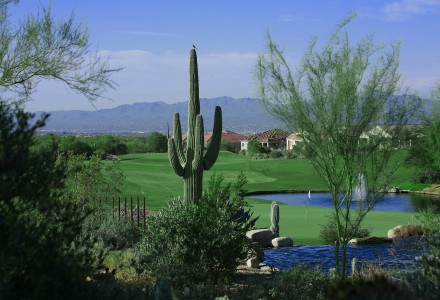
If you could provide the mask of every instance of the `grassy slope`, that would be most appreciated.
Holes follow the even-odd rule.
[[[243,171],[250,182],[245,187],[250,191],[301,190],[326,190],[325,185],[307,160],[300,159],[284,160],[250,160],[244,156],[222,151],[213,169],[204,173],[204,181],[208,180],[213,172],[222,173],[227,181],[234,180],[238,171]],[[169,164],[167,154],[134,154],[122,156],[121,167],[126,177],[125,195],[146,195],[148,208],[154,210],[161,209],[170,198],[181,194],[183,187],[182,179],[174,174]],[[280,226],[282,235],[291,236],[297,244],[319,244],[319,233],[320,225],[325,224],[332,211],[327,208],[294,206],[283,205],[280,209]],[[372,228],[372,235],[385,236],[387,230],[398,224],[404,224],[413,222],[415,214],[407,213],[385,212],[371,212],[366,219],[364,225]],[[255,215],[260,215],[257,227],[268,227],[270,223],[269,215],[271,203],[257,200],[249,200]],[[392,182],[396,186],[404,182],[408,182],[411,170],[402,166]]]

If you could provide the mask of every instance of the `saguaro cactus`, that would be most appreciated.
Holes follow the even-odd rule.
[[[279,206],[276,202],[272,202],[271,209],[271,216],[270,214],[271,221],[271,225],[270,229],[272,232],[273,236],[279,237]]]
[[[182,138],[180,118],[178,113],[174,113],[173,126],[173,136],[168,138],[168,150],[170,163],[175,173],[179,176],[183,177],[184,183],[184,200],[197,203],[202,195],[202,189],[203,171],[211,168],[217,159],[220,147],[222,127],[222,116],[221,109],[218,105],[215,110],[213,133],[211,142],[205,154],[203,150],[204,144],[204,131],[203,118],[200,112],[199,90],[197,56],[194,47],[190,53],[190,86],[188,108],[188,130],[186,142],[186,148],[184,148]]]

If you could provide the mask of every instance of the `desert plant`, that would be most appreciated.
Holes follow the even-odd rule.
[[[334,245],[338,238],[337,225],[334,217],[330,217],[328,223],[321,225],[320,236],[322,243],[327,244]],[[356,238],[362,238],[370,236],[370,230],[366,228],[360,226],[356,227],[352,224],[350,224],[347,229],[347,236],[349,239]]]
[[[271,216],[270,214],[271,221],[271,225],[270,229],[272,232],[274,236],[279,236],[279,206],[276,202],[272,202],[271,209]]]
[[[297,266],[292,266],[292,268],[285,272],[277,273],[273,279],[269,281],[266,281],[257,287],[254,292],[254,299],[305,299],[323,299],[327,288],[331,285],[331,279],[327,276],[318,268],[315,269],[308,266],[301,265]]]
[[[203,187],[202,188],[203,174],[204,170],[209,170],[213,165],[217,159],[220,147],[222,126],[222,120],[221,109],[218,105],[215,110],[213,133],[212,140],[204,156],[203,154],[204,136],[203,116],[200,113],[198,70],[196,50],[193,48],[190,52],[190,96],[188,104],[188,132],[186,142],[186,148],[184,148],[182,137],[179,113],[174,113],[173,128],[173,136],[168,139],[168,150],[170,163],[175,173],[184,178],[184,201],[188,201],[193,203],[197,203],[202,195]]]
[[[440,218],[439,214],[435,213],[434,209],[431,207],[421,213],[418,218],[425,228],[427,228],[425,236],[426,243],[422,253],[417,259],[417,267],[413,272],[409,273],[408,279],[415,292],[420,299],[436,299],[440,292]]]
[[[391,176],[399,166],[390,159],[398,152],[389,144],[387,136],[396,137],[419,109],[420,105],[418,97],[394,96],[398,90],[399,75],[397,71],[399,46],[391,46],[387,52],[385,48],[376,46],[371,35],[353,45],[345,30],[347,25],[355,18],[356,14],[350,14],[336,29],[322,49],[317,49],[317,37],[313,40],[300,63],[294,68],[290,66],[281,48],[268,37],[268,45],[269,53],[260,56],[256,68],[260,91],[260,96],[267,109],[287,126],[290,131],[301,134],[305,155],[325,183],[332,196],[332,201],[335,214],[338,239],[335,248],[335,259],[336,273],[342,278],[346,276],[348,234],[350,225],[359,226],[367,214],[383,196],[380,191],[386,188]],[[359,173],[365,174],[366,185],[369,192],[356,211],[351,210],[353,203],[352,192],[357,182]],[[388,133],[377,135],[366,143],[360,142],[362,136],[376,128],[383,128]]]
[[[158,279],[163,278],[171,279],[174,286],[181,286],[192,283],[211,281],[216,282],[219,278],[228,277],[234,272],[240,261],[246,258],[250,245],[244,234],[251,227],[252,221],[249,214],[247,220],[242,219],[237,223],[234,217],[237,211],[236,206],[228,202],[229,191],[217,188],[219,180],[212,180],[214,191],[207,189],[198,205],[179,199],[171,202],[156,215],[149,218],[144,235],[140,243],[136,246],[135,251],[134,265],[138,271],[150,273]]]

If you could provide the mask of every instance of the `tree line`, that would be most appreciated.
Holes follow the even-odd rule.
[[[163,153],[167,151],[167,136],[158,132],[153,132],[147,136],[119,136],[107,134],[92,136],[83,136],[67,135],[63,136],[52,134],[47,134],[36,136],[36,141],[34,147],[44,149],[56,145],[56,148],[59,153],[66,153],[71,152],[77,155],[84,155],[89,156],[96,151],[100,151],[103,156],[112,155],[120,155],[134,153]]]

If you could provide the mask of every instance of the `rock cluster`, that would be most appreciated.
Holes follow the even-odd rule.
[[[280,237],[274,236],[273,232],[269,229],[254,229],[256,230],[251,230],[246,233],[247,238],[258,245],[258,246],[262,248],[275,247],[286,247],[293,246],[293,240],[288,237]],[[260,260],[258,257],[250,257],[246,262],[248,268],[261,268]]]

